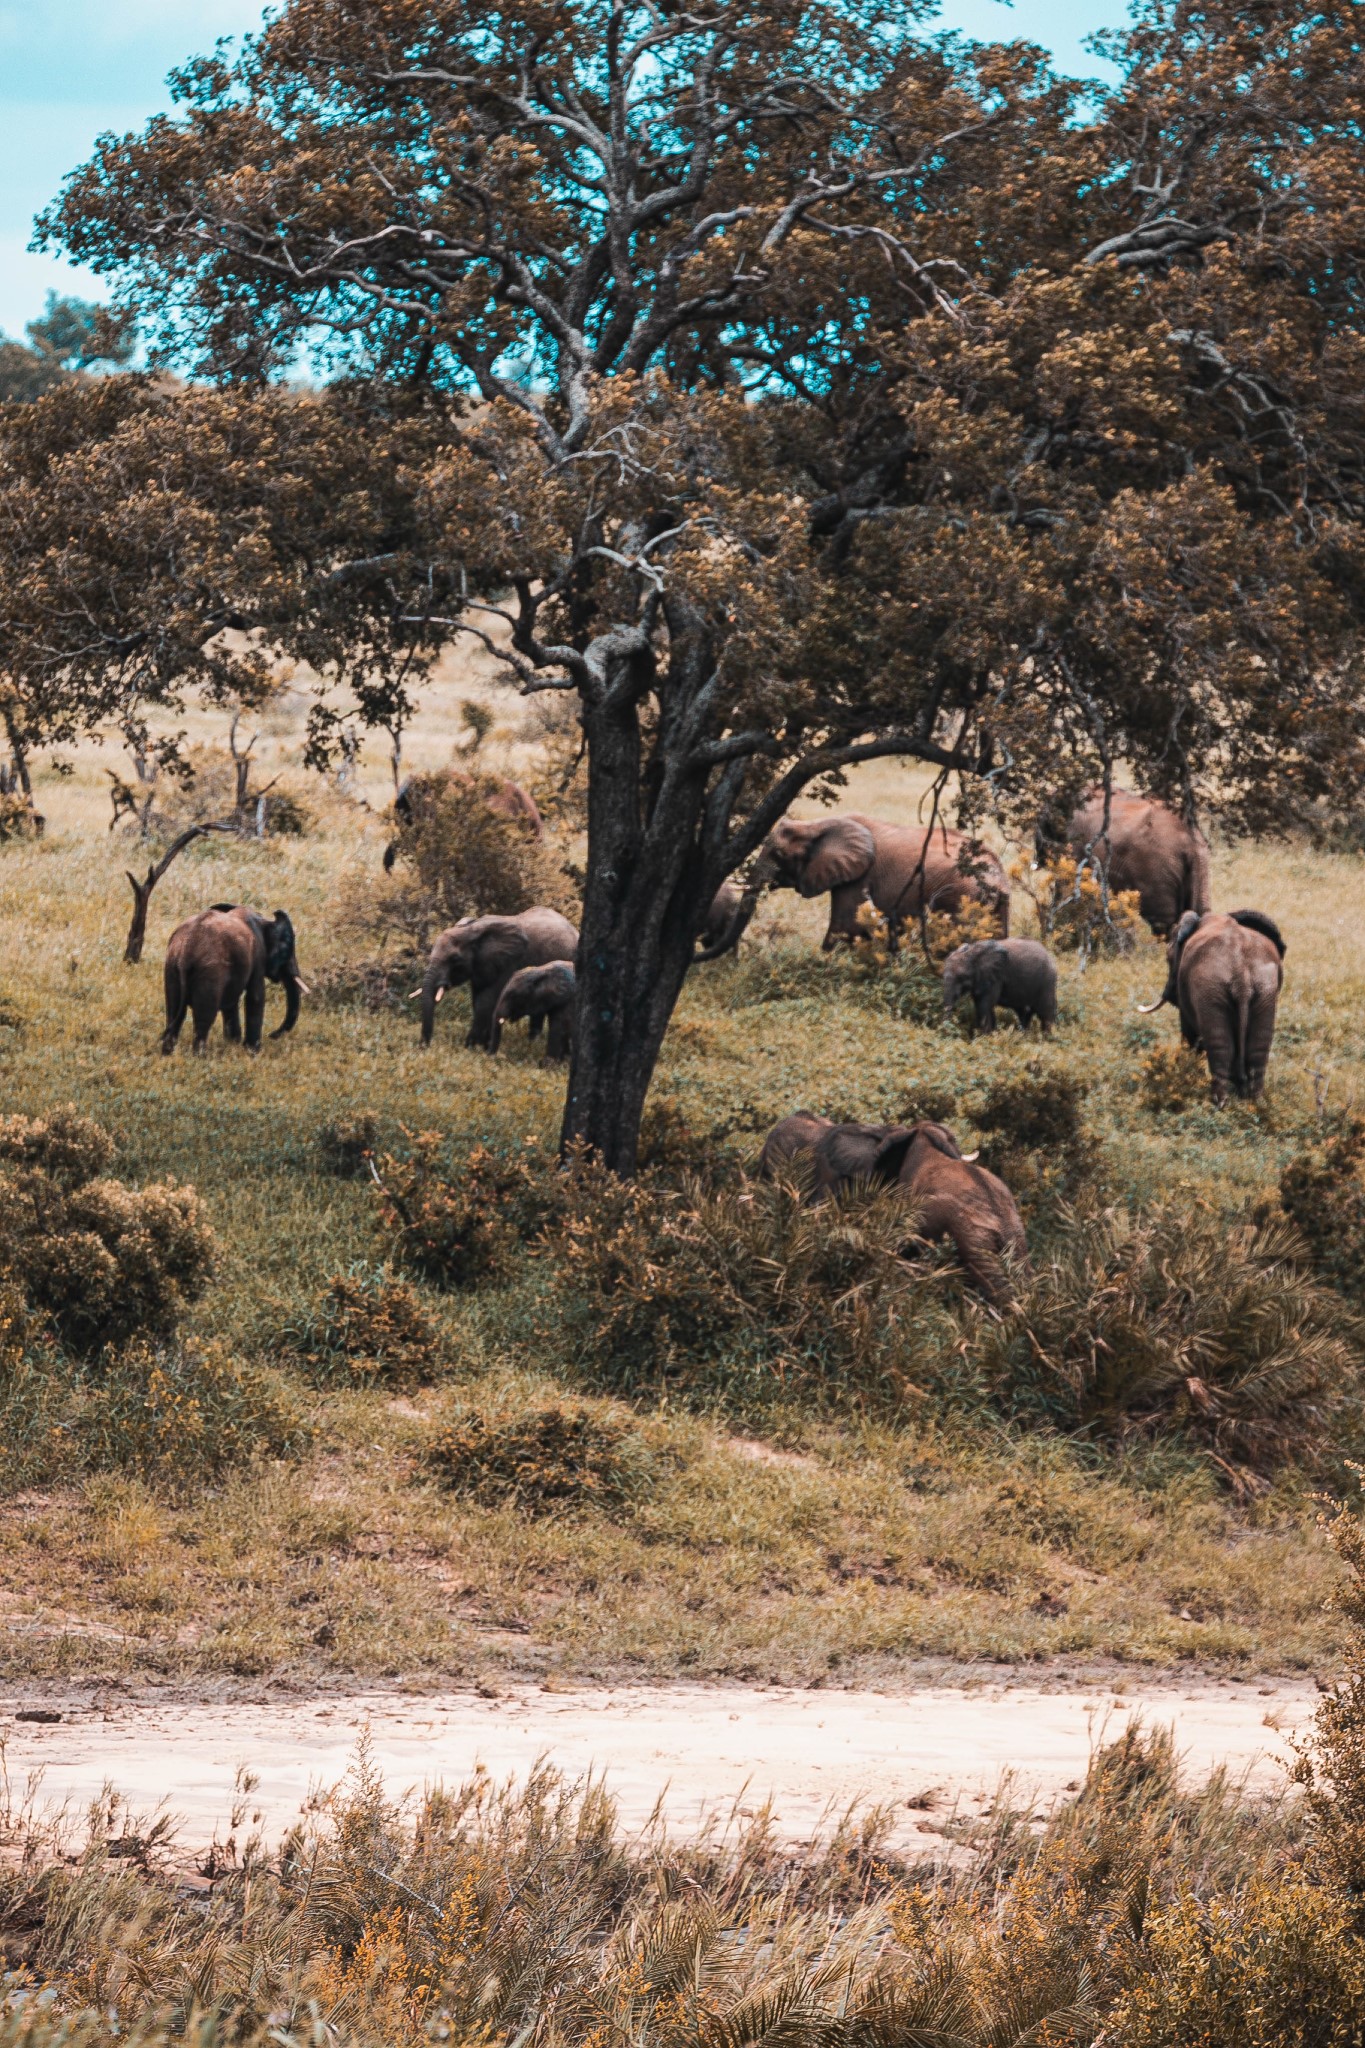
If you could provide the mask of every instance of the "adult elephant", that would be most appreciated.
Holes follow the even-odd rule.
[[[1090,858],[1104,868],[1109,892],[1137,891],[1142,918],[1159,937],[1172,932],[1187,912],[1206,914],[1211,908],[1209,849],[1203,834],[1163,803],[1120,788],[1112,790],[1108,825],[1105,829],[1103,787],[1098,785],[1088,792],[1065,828],[1064,841],[1076,859]],[[1039,852],[1043,858],[1056,843],[1042,827],[1039,836]]]
[[[1230,1093],[1253,1100],[1262,1092],[1273,1036],[1286,944],[1274,921],[1257,910],[1242,910],[1224,914],[1185,913],[1168,942],[1168,980],[1160,999],[1139,1009],[1147,1015],[1169,1002],[1178,1009],[1184,1044],[1204,1051],[1210,1072],[1212,1101],[1221,1106]]]
[[[545,835],[544,821],[532,796],[521,784],[509,779],[473,775],[465,771],[451,769],[432,774],[408,776],[397,791],[392,807],[398,830],[384,851],[383,864],[386,871],[391,871],[401,847],[403,834],[420,821],[424,808],[451,792],[468,795],[472,799],[482,791],[485,807],[492,815],[523,824],[529,836],[541,842]]]
[[[277,909],[272,918],[241,905],[216,905],[176,927],[168,943],[164,974],[166,1025],[160,1048],[167,1056],[174,1050],[188,1009],[194,1020],[193,1051],[202,1053],[215,1018],[221,1014],[225,1039],[239,1043],[243,1037],[240,1007],[245,997],[245,1045],[253,1053],[261,1048],[267,980],[283,985],[286,995],[286,1017],[271,1037],[278,1037],[292,1031],[298,1019],[301,996],[309,992],[299,973],[294,929],[286,912]]]
[[[1027,1243],[1017,1207],[1004,1181],[976,1163],[977,1153],[963,1155],[947,1126],[927,1121],[908,1126],[838,1123],[803,1110],[777,1124],[765,1142],[759,1170],[772,1179],[807,1156],[815,1202],[852,1181],[899,1185],[915,1206],[915,1238],[925,1242],[951,1238],[969,1283],[995,1306],[1010,1299],[1010,1271],[1028,1271]]]
[[[970,903],[984,903],[993,913],[1001,936],[1009,933],[1009,882],[996,856],[980,842],[937,822],[930,827],[896,825],[859,813],[840,813],[809,820],[782,819],[765,843],[725,933],[698,956],[711,959],[737,945],[764,888],[793,888],[806,898],[830,894],[830,919],[823,943],[825,951],[857,937],[857,913],[868,900],[889,920],[893,933],[904,920],[927,911],[957,913]]]
[[[493,1021],[504,987],[519,970],[556,961],[573,961],[578,943],[578,931],[559,911],[537,906],[515,915],[466,918],[441,933],[432,947],[421,991],[421,1041],[424,1046],[431,1042],[436,1006],[450,987],[470,986],[473,1014],[466,1044],[491,1050]]]

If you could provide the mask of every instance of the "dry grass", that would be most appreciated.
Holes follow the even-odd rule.
[[[212,901],[239,899],[292,913],[305,978],[345,952],[335,913],[355,877],[379,879],[388,788],[379,748],[360,768],[373,816],[318,791],[311,837],[207,842],[178,861],[155,896],[145,965],[122,967],[130,847],[107,830],[106,758],[93,751],[40,789],[48,837],[0,846],[0,1042],[8,1109],[35,1116],[70,1101],[118,1132],[117,1177],[133,1186],[170,1179],[197,1188],[220,1248],[219,1274],[185,1328],[249,1370],[274,1370],[312,1435],[312,1449],[246,1463],[185,1493],[154,1461],[137,1471],[48,1478],[0,1505],[0,1666],[7,1674],[244,1673],[470,1674],[489,1669],[854,1682],[927,1658],[1194,1660],[1257,1669],[1319,1666],[1333,1654],[1323,1606],[1337,1574],[1307,1481],[1285,1471],[1255,1500],[1238,1500],[1196,1446],[1162,1439],[1107,1447],[1009,1427],[963,1387],[881,1397],[676,1404],[637,1396],[656,1457],[651,1483],[606,1515],[588,1506],[527,1517],[512,1501],[446,1487],[425,1460],[431,1437],[461,1418],[535,1418],[582,1394],[580,1362],[550,1329],[528,1353],[540,1285],[516,1267],[494,1284],[447,1295],[413,1283],[439,1338],[432,1384],[402,1365],[398,1392],[370,1369],[318,1374],[294,1342],[335,1281],[378,1257],[366,1146],[401,1147],[403,1130],[444,1132],[452,1150],[554,1142],[563,1083],[515,1032],[497,1061],[465,1051],[451,1028],[424,1055],[408,1008],[307,1004],[299,1030],[252,1061],[215,1040],[208,1058],[158,1057],[160,945],[176,920]],[[1216,901],[1264,906],[1289,934],[1288,976],[1266,1103],[1217,1112],[1182,1088],[1142,1096],[1142,1064],[1176,1032],[1170,1012],[1139,1019],[1133,1005],[1161,987],[1161,949],[1145,935],[1131,955],[1062,965],[1060,1028],[1048,1044],[1007,1029],[974,1043],[894,1000],[862,963],[814,955],[823,906],[774,897],[739,959],[696,974],[671,1033],[658,1083],[660,1151],[690,1165],[722,1148],[740,1158],[775,1117],[800,1103],[878,1119],[929,1103],[964,1125],[1002,1086],[1059,1074],[1085,1085],[1086,1173],[1128,1206],[1172,1205],[1216,1224],[1274,1196],[1285,1162],[1321,1140],[1320,1105],[1344,1114],[1365,1079],[1358,1025],[1365,970],[1355,919],[1365,862],[1350,854],[1242,845],[1215,849]],[[518,705],[489,691],[482,669],[450,665],[408,747],[412,766],[448,760],[461,698],[482,692],[495,709],[500,763],[535,780]],[[845,799],[873,812],[911,815],[919,786],[910,771],[879,765]],[[304,699],[273,712],[259,772],[298,767]],[[800,1466],[739,1465],[727,1442],[735,1425],[807,1456]],[[1064,1207],[1039,1198],[1048,1245],[1065,1244]]]

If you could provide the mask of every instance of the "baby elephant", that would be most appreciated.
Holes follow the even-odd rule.
[[[498,1051],[504,1023],[529,1018],[529,1037],[538,1037],[543,1022],[548,1018],[546,1064],[567,1058],[572,1045],[572,1019],[575,994],[575,972],[571,961],[554,961],[544,965],[523,968],[509,978],[499,998],[493,1015],[489,1043],[490,1054]]]
[[[1014,1011],[1022,1029],[1036,1016],[1044,1033],[1049,1034],[1056,1019],[1057,970],[1055,960],[1045,946],[1033,940],[1011,938],[963,944],[950,954],[943,967],[943,1019],[947,1023],[962,996],[971,995],[975,1007],[971,1031],[994,1032],[996,1006]]]

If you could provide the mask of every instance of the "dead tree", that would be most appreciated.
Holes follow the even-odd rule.
[[[159,860],[149,867],[145,880],[141,881],[129,871],[125,871],[133,892],[134,910],[125,948],[124,961],[128,964],[138,964],[141,960],[146,934],[148,908],[152,891],[178,855],[194,840],[213,832],[234,833],[237,829],[235,822],[208,822],[195,824],[179,834]]]

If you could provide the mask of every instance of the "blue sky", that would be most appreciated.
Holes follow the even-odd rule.
[[[172,65],[258,23],[262,0],[0,0],[0,331],[17,336],[41,308],[48,288],[102,297],[97,280],[56,260],[27,253],[33,214],[56,194],[65,172],[83,161],[100,131],[133,129],[167,104],[164,80]],[[1029,38],[1053,49],[1063,69],[1088,75],[1096,68],[1079,46],[1084,33],[1122,18],[1124,0],[1014,0],[945,0],[943,22],[982,39]]]

